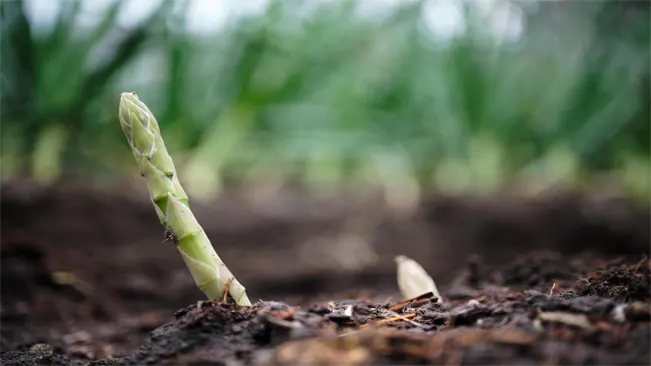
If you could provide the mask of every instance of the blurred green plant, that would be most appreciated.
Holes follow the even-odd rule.
[[[32,34],[32,27],[25,14],[24,1],[10,1],[0,3],[2,22],[2,168],[3,178],[23,173],[25,164],[31,163],[28,172],[41,182],[48,183],[58,178],[65,164],[79,162],[79,157],[83,156],[84,139],[94,146],[99,137],[107,133],[99,113],[98,103],[105,103],[106,94],[116,74],[132,61],[155,31],[155,24],[162,20],[163,6],[146,21],[129,31],[121,31],[115,24],[121,3],[115,1],[106,12],[101,22],[89,32],[78,31],[78,24],[83,1],[61,1],[57,19],[51,32],[37,36]],[[104,49],[107,42],[112,43],[110,53]],[[102,54],[103,58],[97,62],[97,54]]]
[[[54,29],[46,35],[34,36],[21,1],[2,2],[2,174],[5,179],[27,174],[45,183],[57,180],[67,171],[100,173],[130,172],[132,165],[119,132],[114,126],[112,112],[121,90],[136,90],[169,132],[168,147],[178,164],[189,194],[200,199],[214,199],[227,179],[245,180],[297,181],[319,190],[334,189],[343,183],[384,186],[389,197],[418,195],[419,189],[435,187],[453,191],[501,189],[520,182],[533,186],[576,185],[600,172],[610,172],[612,177],[637,196],[648,197],[651,168],[649,134],[649,4],[612,1],[594,2],[529,2],[521,39],[501,41],[488,32],[489,22],[467,1],[461,9],[466,31],[450,39],[435,39],[426,29],[422,10],[429,4],[410,0],[381,18],[360,16],[357,1],[322,2],[270,1],[265,11],[230,22],[213,34],[190,33],[186,17],[191,1],[162,2],[149,18],[132,29],[122,29],[116,20],[124,2],[114,2],[96,27],[88,32],[74,31],[81,1],[64,0]]]

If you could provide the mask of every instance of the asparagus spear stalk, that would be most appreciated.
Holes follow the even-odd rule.
[[[180,183],[172,160],[166,149],[157,121],[146,105],[140,101],[135,92],[131,93],[122,93],[119,108],[119,118],[122,130],[126,136],[142,175],[145,179],[152,203],[162,224],[175,243],[178,251],[191,273],[196,284],[209,299],[221,299],[227,291],[239,306],[251,306],[244,287],[240,284],[222,261],[215,251],[209,239],[190,209],[188,197]]]

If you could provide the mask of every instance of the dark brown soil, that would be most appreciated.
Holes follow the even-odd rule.
[[[399,217],[370,197],[318,197],[286,193],[265,204],[252,205],[241,191],[229,194],[210,207],[192,206],[220,255],[246,287],[252,299],[261,299],[250,310],[203,299],[173,247],[163,241],[163,233],[144,192],[125,195],[120,190],[67,184],[47,189],[19,181],[1,188],[1,329],[2,365],[66,364],[255,364],[278,365],[315,364],[649,364],[651,335],[650,316],[649,207],[637,207],[626,200],[551,194],[535,200],[501,196],[490,199],[431,197],[411,217]],[[438,282],[444,297],[442,304],[425,297],[399,307],[393,257],[399,253],[417,259]],[[336,260],[352,237],[369,242],[375,260],[350,264]],[[349,306],[353,316],[343,313]]]

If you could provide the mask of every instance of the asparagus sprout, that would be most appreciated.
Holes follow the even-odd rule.
[[[416,297],[425,293],[432,292],[433,295],[438,298],[437,302],[441,302],[441,296],[433,279],[425,270],[422,266],[412,259],[402,255],[395,256],[395,261],[397,265],[397,282],[402,295],[406,298],[411,298]]]
[[[145,178],[150,197],[159,218],[191,273],[196,284],[209,299],[221,299],[228,292],[238,306],[251,306],[244,287],[236,279],[216,253],[208,237],[190,209],[188,196],[180,184],[173,161],[166,149],[157,121],[150,110],[138,97],[134,91],[130,93],[122,93],[119,108],[119,118],[122,130],[128,141],[140,170],[140,174]]]

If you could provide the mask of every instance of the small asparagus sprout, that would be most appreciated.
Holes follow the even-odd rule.
[[[430,292],[437,298],[440,303],[441,297],[434,281],[424,269],[424,268],[415,261],[403,255],[395,256],[395,261],[397,265],[397,280],[401,293],[406,299],[415,297]]]
[[[145,179],[152,203],[162,224],[175,243],[178,251],[191,273],[196,284],[209,299],[221,299],[227,291],[239,306],[251,306],[244,287],[240,284],[219,257],[207,236],[190,209],[188,197],[180,183],[172,160],[166,149],[157,121],[146,105],[140,101],[135,92],[131,93],[122,93],[119,108],[119,118],[122,129],[130,145],[142,175]]]

